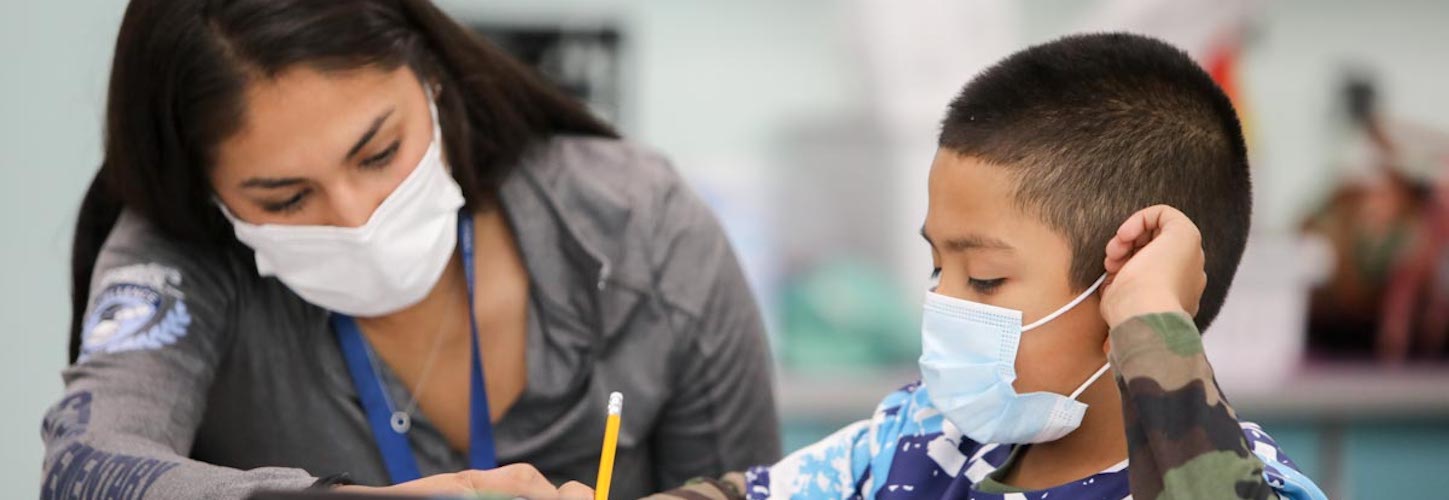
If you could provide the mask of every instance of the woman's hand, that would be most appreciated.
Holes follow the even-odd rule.
[[[1137,211],[1123,223],[1114,237],[1106,246],[1105,269],[1109,276],[1103,287],[1100,313],[1111,328],[1137,315],[1161,312],[1183,312],[1191,316],[1195,315],[1206,283],[1205,262],[1199,230],[1185,214],[1168,205],[1157,205]]]
[[[439,474],[387,487],[347,486],[338,487],[338,491],[400,495],[445,495],[482,493],[539,500],[588,500],[593,498],[593,489],[577,482],[570,482],[557,489],[536,469],[529,464],[512,464],[485,471],[469,470],[453,473]]]

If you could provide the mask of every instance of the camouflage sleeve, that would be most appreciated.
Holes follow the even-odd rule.
[[[710,478],[695,478],[678,488],[644,497],[647,500],[745,500],[744,490],[745,484],[745,478],[743,474],[738,472],[731,472],[718,479]]]
[[[1233,498],[1253,499],[1278,498],[1264,477],[1264,464],[1251,452],[1235,413],[1221,393],[1204,353],[1200,335],[1190,317],[1181,313],[1161,313],[1137,316],[1110,330],[1111,359],[1122,398],[1131,472],[1129,481],[1134,499],[1221,498],[1225,492],[1233,492]]]

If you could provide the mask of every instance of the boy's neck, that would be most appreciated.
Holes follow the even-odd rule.
[[[1023,450],[1004,476],[999,476],[1006,485],[1032,490],[1048,488],[1091,476],[1127,459],[1128,455],[1120,395],[1115,382],[1114,372],[1108,371],[1081,394],[1078,400],[1089,405],[1079,428],[1057,441],[1034,444]]]

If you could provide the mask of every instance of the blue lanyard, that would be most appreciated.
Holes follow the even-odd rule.
[[[384,393],[385,388],[377,377],[367,343],[352,317],[334,312],[330,319],[348,369],[390,478],[393,485],[421,478],[411,447],[405,434],[394,431],[390,422],[393,412]],[[470,429],[469,468],[487,471],[497,466],[493,433],[479,349],[476,321],[472,313],[474,280],[473,251],[473,228],[471,214],[465,209],[460,211],[458,219],[458,238],[467,282],[472,353],[470,387]]]

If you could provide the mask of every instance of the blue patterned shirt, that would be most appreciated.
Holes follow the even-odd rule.
[[[938,498],[987,500],[1089,499],[1130,499],[1127,460],[1087,477],[1046,489],[1009,493],[981,492],[979,484],[1009,460],[1013,447],[1009,445],[976,443],[963,436],[932,404],[920,383],[914,383],[891,393],[879,404],[872,418],[851,424],[820,441],[794,453],[774,465],[754,467],[746,471],[746,496],[751,499]],[[1249,447],[1264,464],[1263,477],[1280,497],[1292,499],[1322,499],[1327,498],[1257,424],[1241,423]]]

